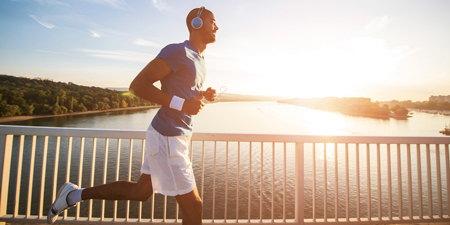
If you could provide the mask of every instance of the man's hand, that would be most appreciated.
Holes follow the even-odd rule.
[[[206,91],[203,92],[203,96],[204,96],[206,100],[211,101],[215,101],[216,97],[216,90],[211,88],[210,86]]]
[[[205,104],[201,101],[202,99],[202,97],[194,97],[184,101],[182,109],[182,111],[188,114],[193,115],[197,115],[203,107]]]

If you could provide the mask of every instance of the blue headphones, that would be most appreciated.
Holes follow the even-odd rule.
[[[194,29],[200,29],[202,27],[203,23],[202,19],[200,18],[202,11],[206,8],[203,6],[201,7],[200,7],[196,17],[191,21],[191,24]]]

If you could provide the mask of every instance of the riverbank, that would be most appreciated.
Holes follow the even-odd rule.
[[[22,116],[2,117],[0,117],[0,123],[9,122],[21,121],[39,118],[46,118],[53,117],[66,116],[77,115],[90,114],[106,112],[115,111],[132,110],[139,109],[143,109],[158,108],[161,106],[152,105],[154,106],[145,106],[135,107],[119,108],[104,110],[99,110],[82,112],[78,112],[62,114],[54,115],[42,115]]]
[[[450,116],[450,111],[448,110],[434,110],[418,109],[407,109],[411,111],[422,112],[432,114],[442,115],[446,116]]]

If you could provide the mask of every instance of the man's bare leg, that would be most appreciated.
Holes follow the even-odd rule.
[[[82,200],[93,199],[118,200],[127,200],[146,201],[152,196],[153,192],[151,178],[151,176],[146,174],[141,174],[138,182],[126,181],[117,181],[88,188],[85,188],[82,193]]]
[[[183,195],[179,195],[175,197],[181,209],[183,217],[182,222],[183,225],[195,225],[202,224],[203,206],[203,204],[198,192],[197,187],[195,187],[193,191]]]

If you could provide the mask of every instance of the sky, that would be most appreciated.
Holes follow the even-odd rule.
[[[402,100],[425,101],[432,95],[450,95],[450,0],[376,0],[371,1],[349,0],[226,0],[41,0],[0,0],[0,73],[31,78],[38,77],[89,86],[106,87],[128,87],[134,78],[160,51],[167,44],[182,42],[190,37],[185,20],[190,9],[204,6],[214,13],[219,28],[216,43],[208,45],[205,54],[207,76],[204,87],[227,88],[227,93],[311,98],[316,97],[367,97],[377,101]]]

